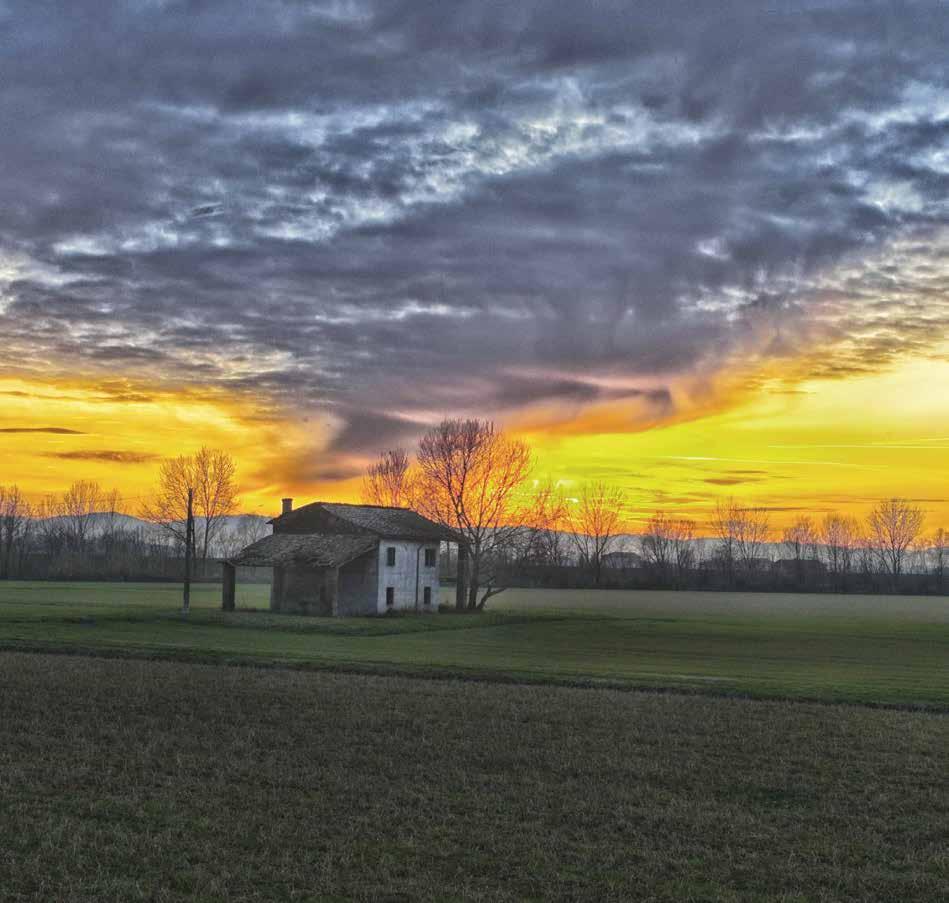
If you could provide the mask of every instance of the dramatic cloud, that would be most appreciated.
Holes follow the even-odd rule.
[[[63,452],[49,452],[46,456],[64,460],[89,461],[124,464],[139,464],[156,460],[159,456],[153,453],[136,452],[119,450],[78,450]]]
[[[0,429],[0,433],[12,434],[27,433],[38,433],[68,435],[82,435],[82,432],[71,429],[56,427],[6,427]]]
[[[341,462],[306,465],[319,476],[353,474],[351,462],[387,443],[407,442],[425,421],[447,412],[512,415],[539,408],[548,419],[607,404],[627,414],[608,421],[615,430],[680,415],[719,374],[760,361],[792,360],[803,375],[840,376],[879,369],[904,354],[930,354],[949,331],[949,270],[939,261],[949,248],[949,12],[944,2],[668,3],[352,2],[201,4],[144,2],[87,5],[45,2],[0,5],[0,118],[7,124],[0,139],[0,367],[9,372],[120,374],[160,384],[198,384],[326,419]]]

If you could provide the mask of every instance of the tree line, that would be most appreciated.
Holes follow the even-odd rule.
[[[925,536],[923,511],[907,500],[895,498],[878,501],[863,524],[848,515],[829,514],[819,521],[804,515],[779,533],[773,529],[767,509],[746,506],[734,499],[719,500],[702,537],[698,522],[659,509],[651,514],[631,549],[620,550],[621,540],[628,536],[631,510],[624,490],[601,482],[586,483],[570,494],[552,483],[532,480],[532,454],[527,444],[504,435],[490,420],[446,419],[423,434],[413,454],[402,448],[385,451],[366,471],[362,496],[366,503],[411,507],[461,534],[470,549],[467,609],[478,609],[507,585],[529,585],[531,577],[550,586],[572,581],[594,586],[624,584],[676,588],[735,588],[898,591],[905,587],[908,569],[931,578],[915,589],[945,592],[949,538],[944,528]]]
[[[92,480],[78,480],[61,493],[48,494],[32,504],[17,486],[0,486],[0,579],[23,578],[178,579],[185,554],[192,558],[194,573],[210,575],[209,560],[234,553],[266,532],[262,519],[250,516],[234,517],[237,505],[236,469],[232,457],[225,451],[203,448],[194,454],[168,459],[161,464],[155,487],[144,499],[124,500],[117,489],[107,489]],[[189,489],[192,497],[196,534],[186,549],[185,530]]]
[[[892,498],[878,501],[863,523],[851,516],[831,512],[819,520],[804,514],[780,532],[771,528],[769,512],[762,508],[744,506],[734,499],[719,501],[710,522],[712,541],[704,543],[705,555],[699,553],[695,523],[657,512],[650,518],[639,541],[644,567],[669,584],[680,586],[690,585],[702,571],[715,573],[726,586],[768,585],[794,589],[824,589],[839,592],[855,589],[898,590],[907,585],[907,575],[930,576],[931,581],[912,584],[917,589],[944,592],[949,536],[943,528],[925,535],[923,510],[906,499]]]
[[[719,501],[703,531],[697,522],[660,509],[650,514],[638,537],[629,537],[632,509],[622,488],[595,481],[571,489],[533,478],[534,462],[530,448],[485,419],[445,419],[424,433],[414,450],[388,449],[366,470],[362,496],[366,503],[410,507],[459,533],[469,551],[465,609],[481,609],[493,595],[512,585],[634,585],[679,588],[738,588],[834,590],[899,590],[907,587],[907,573],[925,574],[928,582],[913,584],[922,591],[946,592],[949,537],[944,529],[925,534],[923,511],[908,501],[895,498],[879,501],[863,523],[847,515],[829,514],[819,521],[804,515],[781,532],[772,529],[769,511],[730,499]],[[214,576],[211,559],[230,556],[267,532],[264,520],[253,516],[236,517],[238,491],[234,461],[225,451],[205,448],[161,463],[155,487],[134,509],[114,490],[84,479],[32,505],[16,486],[0,486],[0,578],[179,578],[184,555],[191,556],[193,573]],[[194,538],[186,542],[187,498],[191,490],[196,527]],[[147,528],[122,516],[132,513],[147,522]]]

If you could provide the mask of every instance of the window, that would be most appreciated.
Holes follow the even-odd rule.
[[[388,547],[386,551],[386,562],[387,566],[394,566],[396,562],[396,547]]]
[[[430,586],[425,586],[423,592],[423,603],[425,607],[430,607],[432,600],[432,590]]]
[[[395,599],[394,596],[394,587],[390,586],[386,588],[386,608],[393,608]]]
[[[426,567],[434,567],[436,564],[436,549],[432,548],[425,548],[424,563]]]

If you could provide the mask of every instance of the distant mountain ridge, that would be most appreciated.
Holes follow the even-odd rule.
[[[168,537],[168,531],[162,526],[132,515],[119,512],[94,512],[83,517],[89,540],[100,538],[112,529],[119,532],[136,533],[150,541],[159,542]],[[210,554],[215,557],[231,552],[246,537],[248,542],[269,533],[269,517],[253,514],[235,514],[222,518]],[[59,515],[49,518],[33,518],[31,523],[42,531],[59,523],[65,529],[72,519],[70,515]],[[203,518],[195,517],[196,527],[200,533],[204,522]],[[184,530],[183,521],[178,524]]]

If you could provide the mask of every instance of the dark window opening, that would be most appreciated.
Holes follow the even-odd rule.
[[[394,596],[394,587],[386,587],[386,605],[388,609],[394,606],[395,597]]]
[[[432,590],[430,586],[425,586],[423,592],[423,602],[424,606],[429,607],[431,606],[432,596]]]
[[[424,563],[426,567],[434,567],[436,564],[436,549],[432,548],[425,548]]]
[[[386,560],[387,566],[394,566],[396,562],[396,547],[388,547],[386,551]]]

